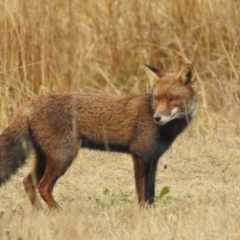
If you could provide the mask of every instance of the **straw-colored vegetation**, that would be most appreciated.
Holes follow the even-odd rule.
[[[163,0],[145,1],[141,0],[125,1],[108,0],[104,1],[89,0],[85,1],[38,0],[34,1],[20,0],[0,1],[0,129],[3,130],[7,125],[14,111],[20,104],[33,97],[49,92],[58,90],[111,93],[142,93],[149,91],[147,78],[142,69],[142,63],[147,63],[168,71],[178,71],[185,62],[192,62],[197,72],[199,95],[199,111],[196,119],[188,130],[180,136],[160,162],[157,178],[157,194],[155,208],[139,209],[135,197],[132,165],[130,157],[123,154],[82,151],[65,176],[58,181],[54,194],[63,209],[59,212],[32,211],[21,182],[31,166],[31,160],[8,182],[0,188],[0,239],[173,239],[240,239],[240,190],[239,186],[240,160],[239,116],[240,88],[240,2],[236,0]],[[170,193],[160,198],[159,193],[164,186],[170,187]]]

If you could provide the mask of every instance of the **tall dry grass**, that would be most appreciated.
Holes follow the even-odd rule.
[[[162,68],[166,71],[177,71],[186,62],[192,62],[196,69],[198,77],[200,93],[200,115],[202,128],[213,122],[208,119],[211,112],[223,112],[227,114],[235,112],[239,102],[240,42],[240,22],[239,18],[240,2],[236,0],[227,2],[223,0],[200,0],[144,1],[140,0],[126,1],[77,1],[71,0],[67,1],[55,0],[51,1],[43,0],[31,1],[21,0],[15,1],[2,1],[0,5],[1,14],[0,19],[0,79],[1,121],[0,128],[6,125],[14,109],[29,98],[50,91],[65,90],[91,91],[120,93],[124,92],[148,92],[147,79],[142,71],[141,64],[145,62]]]
[[[170,187],[170,193],[166,198],[157,200],[155,209],[139,209],[136,204],[132,168],[129,157],[124,155],[86,152],[80,152],[80,159],[57,184],[54,194],[64,210],[59,213],[36,212],[29,208],[28,201],[20,183],[31,167],[26,166],[5,185],[0,188],[0,238],[7,239],[187,239],[240,239],[239,224],[240,213],[239,208],[239,129],[238,124],[240,93],[240,0],[160,0],[145,1],[141,0],[123,1],[110,0],[102,1],[92,0],[84,1],[70,0],[66,1],[58,0],[1,0],[0,8],[0,130],[6,127],[15,109],[23,102],[35,96],[58,90],[111,93],[145,92],[149,91],[147,78],[142,70],[142,63],[147,63],[168,71],[178,71],[185,62],[192,62],[197,72],[199,95],[199,113],[191,128],[192,134],[181,136],[160,163],[157,179],[157,195],[165,184]]]

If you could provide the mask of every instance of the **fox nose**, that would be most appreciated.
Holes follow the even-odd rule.
[[[159,116],[154,116],[154,120],[157,122],[160,122],[161,118],[161,116],[157,115]]]

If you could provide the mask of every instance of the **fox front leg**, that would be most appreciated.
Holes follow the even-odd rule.
[[[135,180],[136,190],[139,206],[143,206],[146,204],[153,204],[154,200],[155,190],[155,181],[157,166],[157,161],[147,162],[144,161],[135,155],[133,154],[132,156],[133,160],[134,170]]]

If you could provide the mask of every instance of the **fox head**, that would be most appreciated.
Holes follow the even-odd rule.
[[[190,121],[194,115],[196,111],[197,105],[197,98],[196,93],[194,89],[195,73],[193,66],[190,64],[186,64],[180,71],[178,74],[168,73],[163,73],[158,69],[154,67],[148,65],[144,65],[146,72],[149,77],[152,88],[152,108],[154,113],[153,116],[154,121],[158,124],[163,125],[175,119],[185,118]]]

